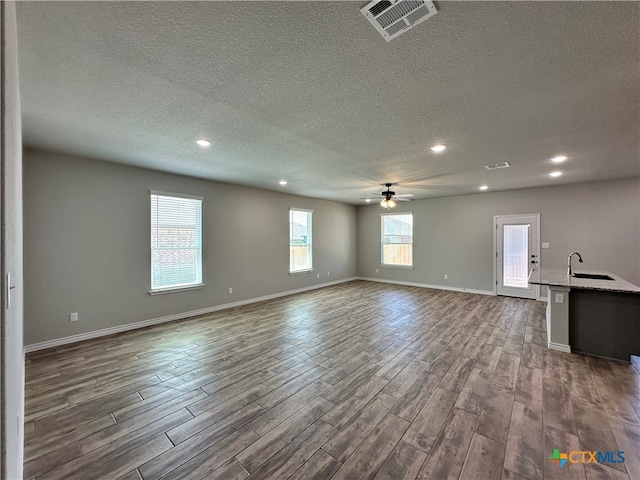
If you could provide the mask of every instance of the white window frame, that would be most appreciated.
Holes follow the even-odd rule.
[[[381,213],[381,229],[380,231],[381,235],[380,256],[380,266],[385,268],[414,269],[414,251],[413,247],[414,241],[414,216],[413,212],[394,212],[392,213]],[[397,244],[404,245],[408,244],[411,245],[411,264],[404,264],[386,263],[385,260],[384,250],[385,240],[385,222],[384,224],[385,217],[399,216],[400,215],[411,215],[412,220],[411,243],[401,242],[390,242],[386,244]]]
[[[313,271],[313,230],[312,226],[313,222],[313,211],[299,208],[289,208],[289,274],[294,275],[292,274],[308,273]],[[292,257],[291,248],[293,245],[292,216],[293,212],[300,212],[308,214],[307,236],[308,242],[302,245],[308,246],[308,264],[302,268],[292,268]]]
[[[191,195],[158,191],[151,190],[150,195],[150,273],[151,288],[149,292],[150,295],[156,295],[191,290],[202,289],[205,285],[203,282],[203,258],[202,223],[203,197]],[[195,281],[191,282],[159,286],[154,286],[154,251],[159,249],[154,248],[153,215],[153,202],[156,197],[163,197],[177,199],[184,199],[193,200],[199,202],[198,206],[200,217],[196,225],[196,246],[194,249],[196,252],[196,266]]]

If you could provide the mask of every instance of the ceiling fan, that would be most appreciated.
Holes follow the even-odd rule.
[[[372,194],[378,197],[382,197],[382,200],[380,202],[380,206],[388,209],[396,207],[396,201],[411,201],[414,194],[397,194],[393,191],[390,190],[390,187],[394,185],[393,183],[384,183],[383,186],[387,187],[387,190],[380,193]],[[365,198],[368,202],[371,199]]]

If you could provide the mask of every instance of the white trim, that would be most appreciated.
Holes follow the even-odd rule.
[[[187,194],[167,192],[162,191],[150,190],[150,195],[153,195],[169,197],[183,198],[203,201],[204,196],[199,196]]]
[[[199,290],[205,287],[205,283],[201,283],[197,284],[192,284],[184,286],[178,287],[174,287],[152,290],[148,292],[151,296],[168,294],[173,293],[184,291]]]
[[[259,297],[252,298],[205,308],[146,320],[93,331],[38,343],[25,346],[25,352],[28,353],[78,342],[122,332],[146,327],[168,322],[192,317],[206,314],[250,304],[274,299],[342,283],[357,280],[357,276],[348,278],[300,288]]]
[[[26,375],[26,349],[23,345],[22,352],[22,368],[20,374],[20,391],[19,410],[18,414],[19,418],[18,420],[19,424],[19,438],[24,440],[18,444],[18,459],[25,459],[25,441],[24,443],[25,433],[25,417]],[[19,464],[18,478],[23,478],[24,468],[22,460]]]
[[[402,215],[410,214],[412,215],[415,213],[412,211],[396,211],[392,212],[386,212],[380,213],[381,216],[385,216]]]
[[[560,351],[566,353],[571,353],[571,349],[569,345],[561,344],[549,341],[548,344],[548,348],[553,350]]]
[[[310,269],[290,271],[289,270],[289,275],[293,275],[308,274],[313,272],[315,270],[312,268]]]
[[[297,211],[309,213],[313,213],[313,210],[305,209],[294,207],[289,207],[289,210],[292,211]]]
[[[373,278],[365,277],[356,277],[360,280],[376,282],[418,287],[460,292],[471,293],[485,295],[496,296],[493,292],[485,290],[470,289],[462,287],[455,287],[438,285],[426,284],[414,282],[410,282],[390,280]]]

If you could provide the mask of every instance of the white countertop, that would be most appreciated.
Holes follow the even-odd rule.
[[[598,271],[593,271],[583,272],[577,271],[573,273],[591,273],[608,275],[615,280],[601,280],[581,278],[569,277],[566,269],[541,267],[537,270],[530,273],[528,281],[532,284],[567,287],[574,288],[598,290],[615,292],[640,293],[640,287],[632,284],[610,272]]]

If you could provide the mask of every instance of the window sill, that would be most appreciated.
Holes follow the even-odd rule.
[[[306,274],[313,272],[313,269],[309,269],[307,270],[291,271],[290,270],[289,275],[293,275]]]
[[[410,265],[397,265],[381,264],[380,266],[381,268],[400,269],[410,270],[414,269],[414,266]]]
[[[157,295],[161,295],[179,292],[195,290],[200,290],[206,285],[202,283],[203,284],[198,284],[181,287],[174,287],[163,289],[150,290],[149,295],[153,296]]]

